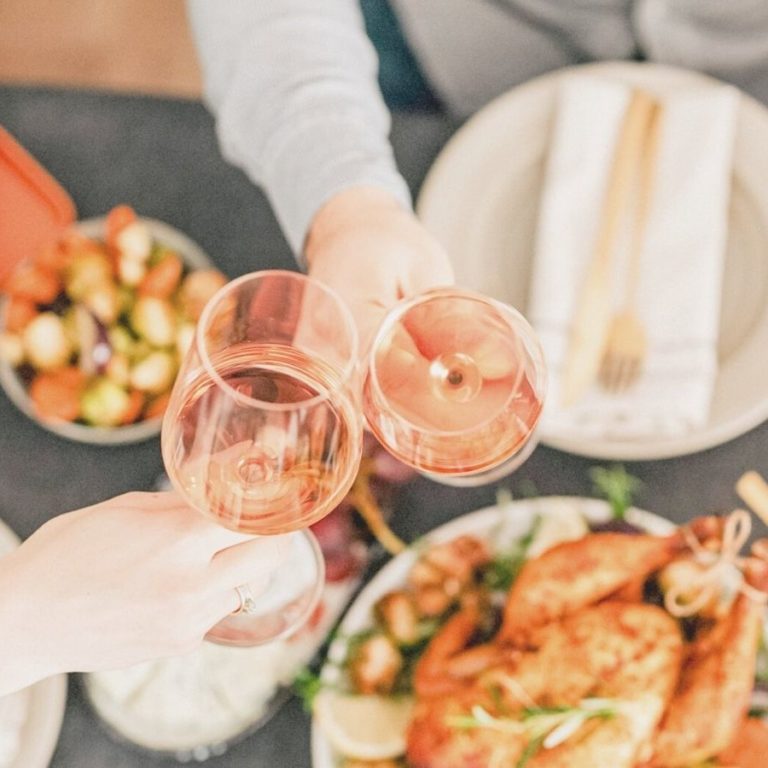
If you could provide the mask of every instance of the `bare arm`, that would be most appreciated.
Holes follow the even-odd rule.
[[[209,522],[173,494],[130,493],[50,520],[16,550],[0,559],[0,696],[57,673],[123,667],[153,658],[188,652],[200,644],[207,630],[239,606],[235,586],[264,578],[280,561],[279,537],[252,539]]]

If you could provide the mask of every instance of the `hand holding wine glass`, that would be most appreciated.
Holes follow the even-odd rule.
[[[190,512],[186,503],[175,493],[136,493],[125,494],[88,507],[54,517],[30,536],[18,549],[0,559],[0,615],[3,619],[3,631],[0,635],[0,696],[56,673],[120,668],[155,658],[188,652],[198,646],[211,626],[238,607],[236,586],[244,582],[264,584],[271,570],[280,565],[285,554],[276,538],[255,539],[226,529]]]
[[[199,320],[195,340],[179,372],[163,425],[162,441],[164,462],[171,481],[193,508],[231,530],[264,536],[282,535],[286,554],[263,596],[254,596],[246,583],[240,587],[243,611],[222,621],[208,634],[212,639],[233,644],[254,644],[289,634],[305,621],[315,606],[323,583],[323,564],[317,544],[307,527],[329,513],[342,500],[354,480],[362,451],[362,417],[360,412],[356,330],[347,309],[329,288],[296,272],[265,271],[244,276],[228,284],[212,298]]]
[[[546,383],[541,350],[532,329],[517,311],[498,302],[450,286],[454,278],[446,253],[415,217],[381,191],[357,187],[336,195],[316,214],[305,249],[312,275],[332,286],[349,304],[364,338],[362,357],[366,375],[364,404],[368,427],[397,458],[441,482],[465,485],[486,483],[510,473],[525,460],[536,444],[532,438],[541,412]]]
[[[366,187],[355,187],[335,195],[316,213],[306,242],[305,253],[310,275],[332,288],[348,305],[356,322],[361,343],[361,359],[365,355],[387,312],[404,297],[410,297],[433,288],[451,285],[454,281],[452,267],[443,248],[410,211],[404,209],[397,201],[384,191]]]

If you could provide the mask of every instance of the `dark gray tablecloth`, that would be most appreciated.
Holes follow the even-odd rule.
[[[116,203],[129,202],[143,214],[169,222],[195,239],[230,277],[265,267],[294,268],[293,260],[263,195],[239,172],[220,159],[210,117],[199,103],[65,91],[0,88],[0,122],[26,146],[71,193],[81,217],[100,215]],[[0,516],[24,538],[51,516],[130,490],[150,488],[162,468],[158,440],[116,449],[73,444],[41,430],[0,395]],[[679,459],[633,464],[630,470],[646,482],[641,505],[676,521],[734,505],[733,484],[742,471],[753,468],[768,474],[768,424],[714,450]],[[78,681],[73,680],[60,742],[52,763],[55,768],[125,768],[148,765],[172,766],[174,761],[156,761],[107,737],[81,697]],[[264,729],[207,764],[215,768],[297,768],[309,766],[309,719],[293,700]],[[405,538],[413,537],[461,513],[492,502],[495,488],[454,490],[418,479],[403,489],[398,498],[394,526]],[[407,114],[395,117],[393,140],[401,167],[415,190],[454,127],[440,115]],[[534,485],[543,494],[585,494],[591,489],[586,470],[595,462],[541,447],[507,484],[514,490]]]

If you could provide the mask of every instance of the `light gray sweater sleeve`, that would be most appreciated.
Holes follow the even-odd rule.
[[[353,186],[370,185],[387,190],[405,205],[410,205],[409,190],[396,168],[389,140],[390,117],[377,85],[377,56],[365,33],[357,0],[188,0],[188,9],[204,75],[206,100],[217,118],[217,130],[223,155],[241,168],[266,191],[293,251],[300,256],[309,225],[317,209],[337,192]]]

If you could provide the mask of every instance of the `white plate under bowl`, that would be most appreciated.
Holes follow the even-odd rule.
[[[104,445],[121,445],[143,441],[160,434],[162,419],[151,419],[120,427],[100,427],[68,422],[54,422],[41,420],[36,414],[23,382],[9,363],[0,358],[0,384],[10,399],[20,410],[47,430],[77,442]],[[166,223],[155,219],[141,217],[142,221],[147,224],[153,239],[177,252],[187,267],[193,270],[210,268],[212,263],[201,247],[185,234]],[[96,239],[104,239],[106,217],[98,217],[80,221],[74,227],[84,236]],[[0,326],[4,325],[4,312],[5,298],[0,303]]]
[[[419,217],[444,245],[454,265],[458,283],[505,301],[525,313],[534,252],[536,219],[558,88],[563,79],[587,72],[636,85],[665,96],[679,89],[713,86],[717,81],[697,73],[651,64],[610,62],[565,69],[540,77],[497,98],[473,117],[451,139],[436,160],[423,185],[417,208]],[[710,417],[706,426],[682,436],[627,441],[565,435],[543,423],[541,433],[543,443],[572,453],[605,459],[628,460],[658,459],[697,452],[739,436],[768,418],[768,388],[765,383],[765,353],[768,343],[768,109],[743,94],[738,111],[733,161],[733,176],[718,352],[719,366]]]
[[[550,511],[562,512],[566,508],[580,514],[590,523],[606,522],[612,518],[609,505],[601,500],[579,497],[541,497],[534,499],[525,499],[483,509],[463,515],[435,529],[423,538],[426,543],[443,542],[468,534],[497,542],[501,530],[505,540],[519,539],[529,531],[536,516],[545,515]],[[408,574],[422,549],[411,547],[387,563],[361,592],[349,608],[339,626],[337,637],[330,645],[328,659],[336,664],[325,663],[321,676],[328,682],[333,682],[339,673],[338,665],[346,656],[346,638],[371,626],[373,622],[373,606],[385,594],[405,586]],[[342,761],[329,744],[317,722],[313,720],[311,742],[312,768],[340,768]],[[674,530],[674,525],[667,520],[649,512],[633,509],[627,512],[627,520],[652,534],[665,535]]]
[[[42,681],[30,687],[27,715],[21,731],[19,752],[8,768],[46,768],[49,764],[57,743],[66,705],[67,675],[58,675]],[[0,520],[0,557],[18,546],[20,542],[15,533],[4,523]]]

